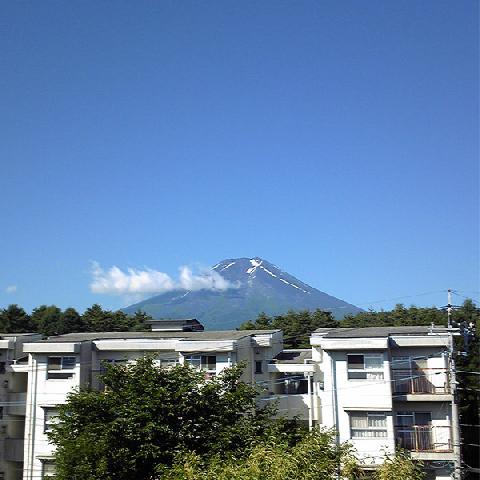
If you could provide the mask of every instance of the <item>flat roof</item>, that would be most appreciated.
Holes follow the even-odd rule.
[[[171,319],[167,318],[163,318],[161,319],[150,319],[146,321],[149,322],[192,322],[192,321],[200,323],[196,318],[191,318],[177,319],[179,318]]]
[[[101,332],[71,333],[47,338],[35,343],[54,343],[77,342],[101,340],[158,339],[183,339],[204,341],[213,340],[237,340],[249,336],[268,334],[273,334],[281,330],[227,330],[225,331],[209,331],[191,332],[157,331],[121,332]]]
[[[314,334],[322,335],[325,338],[362,338],[383,337],[387,337],[391,335],[423,335],[445,333],[453,330],[449,330],[445,327],[440,327],[422,326],[388,326],[386,327],[375,327],[353,328],[340,328],[328,329],[322,328],[315,330]]]
[[[271,361],[271,363],[282,364],[295,364],[304,363],[304,361],[312,358],[312,348],[308,349],[286,349],[281,352],[274,357]]]
[[[0,338],[5,337],[13,337],[28,336],[41,335],[38,333],[33,332],[31,333],[0,333]]]

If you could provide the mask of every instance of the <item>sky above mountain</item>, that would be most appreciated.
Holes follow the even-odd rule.
[[[157,280],[203,282],[206,268],[222,258],[263,256],[310,285],[361,307],[389,308],[399,301],[421,305],[445,305],[447,287],[458,289],[459,294],[479,299],[478,92],[478,1],[367,1],[194,1],[42,2],[1,2],[0,151],[0,307],[16,302],[29,309],[44,303],[83,309],[97,301],[107,308],[118,308],[151,293],[135,291],[147,272],[157,272]],[[94,282],[110,275],[128,286],[112,291]]]

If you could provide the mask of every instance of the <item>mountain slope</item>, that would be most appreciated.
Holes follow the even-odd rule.
[[[226,259],[212,268],[236,287],[225,290],[174,291],[155,296],[124,309],[128,313],[132,313],[139,309],[157,318],[197,318],[209,329],[226,329],[238,327],[242,321],[256,318],[259,313],[263,311],[269,315],[283,314],[290,309],[294,310],[307,309],[313,310],[317,308],[332,311],[336,318],[342,318],[346,313],[358,313],[361,309],[312,287],[283,271],[276,266],[258,257],[248,258]]]

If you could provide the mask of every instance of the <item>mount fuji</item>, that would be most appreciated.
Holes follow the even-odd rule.
[[[238,327],[243,321],[255,319],[260,312],[264,312],[268,315],[281,315],[289,310],[318,309],[331,311],[336,318],[341,318],[348,313],[356,313],[363,310],[355,306],[310,286],[265,260],[258,257],[248,258],[225,259],[211,268],[224,278],[232,288],[212,290],[176,290],[158,295],[122,309],[127,313],[133,313],[138,310],[144,311],[155,318],[196,318],[204,324],[206,329],[229,329]]]

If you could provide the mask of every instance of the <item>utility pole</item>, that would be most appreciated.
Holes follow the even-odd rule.
[[[448,294],[447,311],[447,319],[448,317],[447,327],[450,329],[452,326],[451,322],[452,306],[452,300],[451,293],[452,293],[451,289],[448,289],[447,294]]]
[[[456,373],[455,360],[454,356],[455,348],[452,326],[452,321],[451,317],[453,308],[451,298],[451,289],[448,289],[448,297],[447,312],[449,336],[449,358],[450,380],[452,399],[452,435],[454,459],[454,479],[461,480],[462,476],[461,467],[461,450],[460,446],[461,440],[459,421],[459,414],[458,410],[456,389],[457,389]]]

